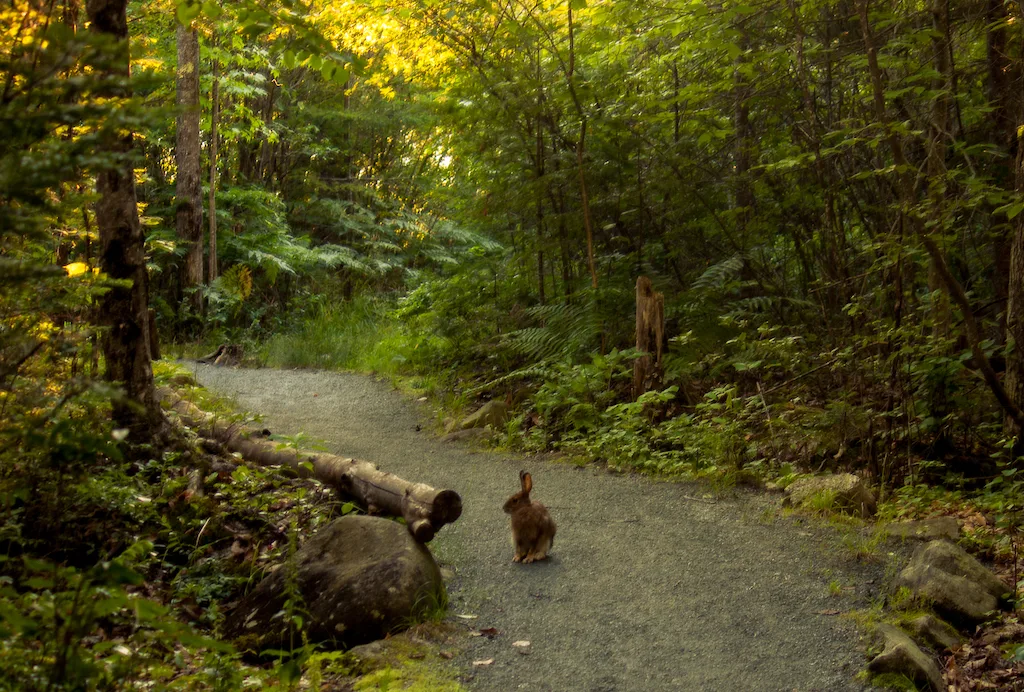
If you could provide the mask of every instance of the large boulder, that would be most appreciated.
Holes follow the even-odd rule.
[[[403,525],[386,519],[363,516],[348,516],[335,521],[304,543],[295,555],[294,564],[283,564],[244,598],[228,617],[225,627],[228,637],[234,639],[241,649],[257,652],[286,646],[289,640],[289,629],[283,612],[291,591],[300,595],[304,629],[310,641],[341,647],[348,647],[376,640],[415,621],[418,615],[442,602],[444,598],[444,584],[439,570],[430,552],[412,537]]]
[[[825,496],[830,500],[830,509],[851,513],[866,518],[873,516],[877,509],[874,495],[857,476],[850,474],[837,474],[829,476],[820,476],[801,478],[789,485],[786,490],[788,496],[786,502],[792,506],[806,508],[812,505],[814,498]]]
[[[920,649],[911,638],[896,627],[886,624],[878,624],[876,633],[884,642],[884,651],[868,663],[868,670],[877,675],[889,673],[904,675],[912,680],[921,688],[940,692],[946,689],[941,671],[933,658]]]
[[[986,568],[956,545],[943,540],[936,540],[920,546],[914,553],[909,563],[894,582],[894,588],[907,587],[912,593],[929,601],[940,616],[961,627],[971,627],[984,621],[990,612],[998,609],[1000,602],[1009,595],[1010,589]]]

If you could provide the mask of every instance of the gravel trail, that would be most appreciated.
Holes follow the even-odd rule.
[[[454,574],[448,581],[452,614],[473,614],[472,628],[497,627],[500,636],[475,638],[458,662],[467,670],[466,687],[482,691],[547,690],[555,692],[865,690],[853,677],[865,664],[857,630],[848,619],[827,614],[862,606],[881,581],[881,565],[860,565],[832,530],[804,521],[777,518],[771,509],[778,497],[740,492],[733,498],[707,499],[698,486],[657,481],[533,458],[475,451],[461,444],[443,443],[416,427],[431,412],[370,377],[346,373],[219,368],[195,365],[198,382],[263,416],[264,425],[281,435],[302,432],[325,443],[332,453],[366,459],[404,478],[459,491],[465,504],[461,519],[441,531],[430,546],[441,565]],[[501,503],[518,488],[518,469],[532,471],[535,498],[548,506],[559,527],[551,559],[531,565],[513,564],[508,521]],[[529,656],[510,645],[518,639],[531,641]],[[473,660],[495,659],[490,666],[472,666]]]

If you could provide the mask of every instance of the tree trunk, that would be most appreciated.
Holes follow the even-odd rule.
[[[103,148],[118,162],[97,174],[98,198],[95,211],[101,249],[100,268],[111,278],[129,281],[129,285],[111,287],[98,304],[98,322],[107,328],[103,340],[107,379],[124,387],[126,398],[113,400],[113,418],[116,423],[145,435],[161,431],[166,423],[156,397],[151,364],[148,301],[148,288],[142,227],[138,215],[133,166],[129,156],[133,148],[132,133],[123,131],[109,134]],[[111,36],[115,41],[105,63],[97,66],[98,70],[113,77],[128,79],[130,70],[126,8],[128,0],[88,0],[87,9],[92,31]]]
[[[929,224],[932,234],[939,233],[940,241],[945,229],[947,202],[947,173],[945,163],[951,101],[951,78],[950,49],[948,41],[948,0],[932,0],[931,12],[933,19],[932,43],[933,47],[933,64],[936,73],[933,83],[932,114],[927,145],[926,171],[928,176],[929,205],[928,210]],[[952,320],[948,294],[942,290],[942,281],[933,261],[929,274],[929,289],[936,294],[933,304],[933,335],[937,338],[948,338]]]
[[[740,24],[736,28],[739,33],[738,41],[741,51],[740,55],[736,57],[733,75],[733,101],[735,136],[735,145],[734,208],[739,241],[741,247],[746,247],[748,227],[753,212],[754,198],[750,175],[753,145],[754,140],[749,116],[750,112],[749,101],[751,88],[748,80],[742,68],[744,61],[749,59],[745,54],[749,41],[746,29]]]
[[[545,287],[544,236],[543,182],[545,174],[545,149],[542,123],[540,117],[543,106],[542,71],[541,66],[541,52],[539,47],[536,51],[536,78],[538,86],[537,93],[537,117],[535,121],[536,135],[536,159],[535,163],[536,181],[535,197],[537,224],[537,268],[539,295],[539,301],[542,306],[546,303]]]
[[[993,161],[994,183],[999,188],[1010,190],[1014,187],[1014,149],[1016,141],[1015,122],[1012,111],[1013,103],[1014,84],[1010,77],[1011,63],[1007,53],[1009,17],[1004,0],[988,0],[986,17],[987,93],[989,105],[992,109],[990,141],[1005,155]],[[1005,341],[1012,234],[1010,226],[1006,221],[1005,215],[991,213],[989,222],[992,228],[992,265],[991,278],[994,296],[1001,309],[998,339]],[[990,212],[998,208],[998,204],[990,204]]]
[[[179,240],[186,248],[180,279],[183,300],[187,300],[197,314],[202,306],[203,261],[201,179],[199,76],[199,45],[198,32],[193,28],[177,25],[177,103],[178,109],[175,157],[177,169],[176,190],[176,227]]]
[[[1024,409],[1024,213],[1016,217],[1015,231],[1010,251],[1008,296],[1006,315],[1007,349],[1005,386],[1009,397],[1018,407]],[[1018,452],[1024,445],[1021,439],[1024,430],[1024,421],[1009,414],[1005,426],[1007,434],[1018,436]],[[1018,145],[1018,152],[1016,160],[1016,183],[1019,194],[1024,194],[1024,146]]]
[[[209,149],[210,168],[209,179],[209,237],[208,260],[208,283],[212,284],[217,279],[219,272],[217,252],[217,233],[216,200],[218,153],[218,129],[220,112],[219,93],[219,61],[215,56],[212,69],[213,78],[211,98],[211,127]]]
[[[660,387],[662,379],[662,346],[664,338],[664,294],[654,291],[651,281],[646,276],[639,276],[636,283],[636,348],[643,354],[634,362],[633,399],[637,399],[647,391]]]
[[[420,542],[429,542],[441,527],[458,519],[462,510],[461,496],[453,490],[438,490],[421,483],[411,483],[392,474],[381,471],[371,462],[327,454],[309,454],[290,448],[279,449],[276,444],[234,424],[218,420],[183,399],[172,390],[160,389],[160,395],[187,425],[198,430],[201,435],[214,439],[255,464],[289,468],[302,478],[311,477],[336,489],[372,514],[384,514],[403,517],[411,534]]]
[[[586,179],[584,162],[588,121],[575,88],[575,40],[572,3],[568,4],[568,67],[566,71],[567,84],[574,104],[580,120],[579,133],[576,145],[576,156],[582,208],[587,245],[587,255],[588,267],[591,278],[591,286],[595,291],[598,287],[598,278],[595,259],[593,224],[591,214],[589,195]]]

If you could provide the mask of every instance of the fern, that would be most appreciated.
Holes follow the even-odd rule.
[[[496,251],[502,249],[502,245],[498,242],[478,233],[468,230],[449,221],[441,220],[432,227],[431,234],[437,241],[445,242],[449,245],[464,248],[478,247],[486,251]]]
[[[468,396],[474,396],[483,391],[501,387],[511,382],[534,379],[541,381],[549,379],[553,372],[551,361],[542,361],[516,370],[467,390]]]
[[[729,281],[738,279],[747,261],[746,257],[741,254],[737,254],[707,268],[697,280],[692,285],[692,290],[699,292],[704,292],[723,289]]]
[[[507,335],[504,343],[515,353],[538,361],[571,358],[579,352],[588,350],[597,339],[601,329],[600,318],[592,304],[573,305],[556,304],[552,305],[535,306],[527,310],[527,314],[541,323],[540,326],[520,329]]]

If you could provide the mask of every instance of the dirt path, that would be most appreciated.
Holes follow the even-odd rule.
[[[457,490],[465,503],[461,520],[442,530],[431,546],[440,563],[455,574],[449,581],[452,614],[474,614],[473,627],[495,627],[502,633],[494,639],[476,638],[463,659],[470,690],[632,691],[684,691],[865,690],[853,677],[864,665],[857,632],[850,620],[821,613],[862,606],[880,580],[881,566],[860,566],[832,531],[799,521],[778,519],[770,509],[777,498],[740,492],[735,499],[699,500],[700,488],[507,455],[474,452],[465,446],[443,443],[416,429],[426,412],[385,385],[359,375],[303,371],[248,370],[195,366],[199,382],[264,417],[264,424],[281,434],[303,433],[325,442],[333,453],[366,458],[403,477]],[[560,528],[551,560],[528,566],[513,564],[507,517],[501,511],[502,502],[517,488],[520,467],[534,473],[534,497],[548,505]],[[519,639],[532,641],[531,654],[524,656],[510,645]],[[472,668],[471,661],[494,658],[492,666]],[[838,596],[830,594],[830,585],[848,587]]]

